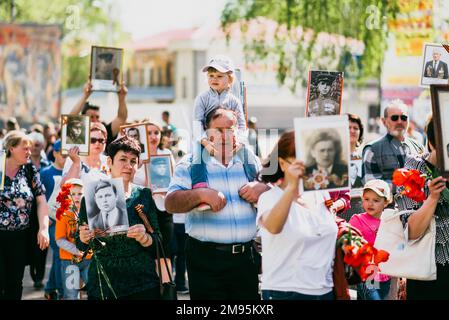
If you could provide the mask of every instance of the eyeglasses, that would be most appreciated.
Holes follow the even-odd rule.
[[[402,116],[396,115],[392,115],[390,118],[391,120],[395,122],[398,121],[399,117],[401,120],[402,121],[406,122],[408,120],[408,116],[406,115],[400,115]]]
[[[103,138],[91,138],[90,140],[91,144],[94,144],[98,142],[98,143],[103,144],[105,143],[105,139]]]

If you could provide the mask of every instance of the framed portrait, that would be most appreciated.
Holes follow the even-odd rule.
[[[85,156],[89,155],[90,137],[90,117],[83,115],[61,115],[61,154],[68,154],[68,151],[73,147],[79,147],[79,155]]]
[[[145,164],[146,171],[147,183],[148,187],[152,190],[153,194],[165,194],[168,190],[169,185],[173,174],[173,166],[171,156],[167,154],[168,155],[161,155],[151,156],[148,163]]]
[[[445,178],[449,178],[449,126],[447,122],[449,118],[449,86],[445,85],[431,85],[430,88],[432,103],[432,110],[434,125],[435,142],[437,151],[437,159],[438,165],[442,172],[441,173]]]
[[[135,139],[140,144],[141,152],[139,160],[143,162],[149,162],[149,144],[147,127],[147,123],[139,123],[137,124],[126,125],[120,127],[120,133],[122,136],[126,135],[131,138]]]
[[[6,154],[5,150],[0,150],[0,190],[2,190],[4,189],[4,185],[6,168]]]
[[[126,205],[125,194],[122,177],[113,179],[109,178],[102,179],[89,181],[85,186],[84,194],[89,228],[96,231],[96,236],[109,236],[126,233],[129,228],[129,223]]]
[[[341,114],[341,107],[343,84],[343,72],[333,71],[309,71],[309,75],[306,105],[306,117],[337,115]]]
[[[349,163],[350,159],[349,152],[349,121],[347,115],[335,116],[322,116],[319,120],[310,118],[294,118],[296,158],[305,162],[306,172],[301,184],[300,191],[302,192],[322,190],[331,191],[335,191],[349,189]]]
[[[449,62],[449,54],[441,44],[430,44],[426,43],[428,44],[424,44],[423,53],[423,62],[421,76],[421,86],[428,86],[432,84],[449,84],[448,66]]]
[[[108,47],[92,46],[91,51],[91,61],[90,72],[92,84],[92,91],[111,91],[118,92],[123,78],[123,49],[119,48]]]

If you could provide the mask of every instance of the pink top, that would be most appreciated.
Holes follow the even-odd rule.
[[[356,228],[361,232],[363,237],[371,244],[374,245],[377,233],[381,220],[372,216],[365,212],[366,213],[357,214],[352,216],[349,222],[352,226]],[[391,278],[388,276],[377,273],[374,280],[381,282],[387,281]]]

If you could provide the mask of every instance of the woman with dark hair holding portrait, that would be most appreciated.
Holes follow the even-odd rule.
[[[22,283],[25,266],[29,264],[32,251],[37,244],[40,250],[46,249],[49,244],[48,223],[48,208],[45,196],[45,189],[41,183],[40,176],[35,166],[28,162],[31,155],[32,141],[21,131],[10,131],[3,140],[3,147],[6,152],[6,163],[4,188],[0,193],[0,300],[20,300],[22,296]]]
[[[129,229],[127,234],[96,238],[93,230],[89,229],[87,222],[86,202],[83,198],[79,216],[79,232],[76,237],[76,243],[79,250],[85,252],[89,247],[93,249],[94,255],[89,269],[88,296],[90,300],[118,299],[123,300],[160,299],[159,277],[156,271],[155,242],[151,235],[147,233],[142,220],[136,212],[136,206],[143,205],[143,211],[154,231],[159,233],[159,227],[157,219],[158,210],[155,205],[150,189],[138,186],[132,183],[139,164],[140,148],[137,142],[126,136],[117,139],[110,144],[107,151],[108,156],[107,161],[110,171],[111,178],[123,178]],[[163,265],[162,269],[164,282],[168,280],[166,272]],[[104,272],[99,272],[97,268],[101,268]]]
[[[430,281],[423,281],[407,279],[406,287],[407,295],[407,300],[449,300],[449,204],[447,200],[442,197],[441,192],[449,186],[448,180],[440,176],[427,182],[424,188],[426,199],[422,202],[417,202],[401,194],[403,187],[398,187],[397,196],[395,200],[397,206],[400,211],[406,210],[411,212],[402,215],[401,217],[404,228],[408,228],[408,236],[409,240],[419,239],[429,227],[431,220],[435,217],[436,230],[435,249],[435,258],[437,269],[437,276],[436,280]],[[418,156],[408,158],[405,163],[404,168],[418,170],[423,174],[428,176],[428,170],[436,171],[435,169],[441,170],[438,166],[437,160],[439,155],[436,148],[434,128],[434,123],[430,117],[424,129],[428,139],[427,147],[429,152]],[[415,263],[413,260],[409,263]]]
[[[259,225],[263,251],[262,266],[263,271],[261,281],[262,296],[264,300],[334,300],[333,268],[337,235],[337,225],[333,215],[325,203],[330,194],[326,191],[318,191],[299,194],[299,181],[305,178],[306,167],[302,161],[296,160],[294,132],[287,132],[282,135],[265,163],[260,175],[263,182],[272,183],[274,187],[260,196],[258,203],[258,210],[256,223]]]

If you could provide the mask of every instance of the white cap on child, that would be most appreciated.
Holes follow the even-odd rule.
[[[225,73],[230,72],[234,72],[234,66],[230,58],[226,56],[223,55],[219,55],[212,58],[207,65],[203,67],[202,71],[207,73],[208,68],[211,67],[215,69],[220,72]]]
[[[364,184],[363,191],[364,191],[368,189],[374,191],[378,196],[386,198],[387,202],[390,203],[392,198],[390,189],[389,185],[385,181],[377,179],[376,179],[368,181],[365,185]]]

